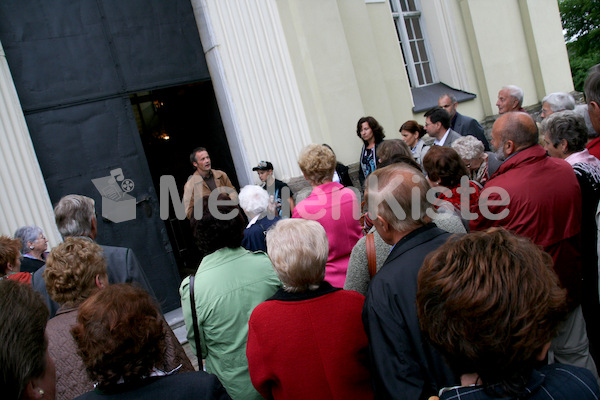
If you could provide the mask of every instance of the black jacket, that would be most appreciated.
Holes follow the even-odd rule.
[[[446,242],[450,234],[438,228],[433,224],[429,224],[412,232],[397,243],[380,270],[370,282],[363,310],[362,317],[366,333],[369,339],[370,353],[376,399],[426,399],[430,396],[437,395],[439,388],[461,384],[460,380],[455,377],[439,352],[432,347],[430,343],[424,340],[419,326],[416,307],[417,275],[426,256]]]
[[[349,167],[339,162],[337,162],[336,167],[336,171],[340,179],[340,183],[346,187],[353,186],[353,184],[351,178],[349,174]]]

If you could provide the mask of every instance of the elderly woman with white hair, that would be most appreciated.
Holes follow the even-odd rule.
[[[281,219],[278,215],[275,215],[276,210],[269,212],[269,193],[258,185],[247,185],[240,190],[239,197],[240,206],[248,218],[249,222],[244,231],[242,242],[242,247],[250,251],[267,251],[265,232]]]
[[[323,280],[329,249],[327,236],[323,227],[315,221],[299,219],[286,219],[279,222],[267,233],[268,253],[274,269],[283,285],[272,297],[257,306],[250,317],[246,355],[252,384],[265,399],[312,399],[316,398],[359,399],[373,399],[373,394],[368,366],[368,340],[364,330],[361,318],[364,296],[356,292],[335,288]]]
[[[298,203],[293,212],[292,218],[300,218],[313,220],[319,222],[326,231],[329,244],[329,254],[326,266],[325,280],[336,287],[343,287],[345,280],[351,251],[362,235],[360,223],[360,207],[355,191],[337,182],[333,182],[333,176],[336,165],[336,157],[330,149],[322,145],[312,144],[303,148],[299,156],[298,163],[305,178],[312,187],[312,192],[308,197]]]
[[[21,254],[23,255],[21,262],[21,271],[33,273],[43,266],[46,261],[48,245],[48,241],[45,237],[41,228],[37,226],[23,226],[15,232],[14,237],[20,239],[22,246]]]
[[[574,110],[575,106],[575,102],[574,98],[571,94],[562,92],[556,92],[550,94],[546,96],[542,99],[542,103],[541,118],[543,119],[553,114],[554,113],[566,110]]]
[[[464,162],[467,168],[470,180],[477,182],[482,186],[492,176],[501,164],[493,152],[485,152],[483,143],[472,135],[466,135],[454,141],[451,146],[459,155]]]

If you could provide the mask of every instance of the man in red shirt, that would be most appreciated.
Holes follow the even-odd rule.
[[[536,124],[530,115],[520,112],[510,112],[501,116],[494,124],[492,131],[492,144],[499,159],[505,160],[493,177],[486,183],[478,205],[472,205],[471,211],[477,214],[477,218],[469,222],[471,231],[483,230],[495,226],[501,226],[520,236],[528,237],[553,257],[555,271],[562,286],[567,289],[569,313],[568,319],[561,327],[558,338],[552,344],[550,360],[554,357],[556,361],[588,368],[597,376],[595,365],[589,353],[588,339],[581,309],[581,269],[580,248],[581,212],[581,194],[578,182],[571,166],[563,160],[546,156],[546,152],[538,143],[538,132]],[[491,195],[485,195],[488,188],[492,191]],[[499,188],[505,191],[502,197]]]

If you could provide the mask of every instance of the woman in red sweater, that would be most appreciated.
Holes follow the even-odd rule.
[[[360,318],[365,297],[356,292],[335,288],[323,280],[328,253],[328,240],[324,229],[318,222],[301,219],[287,219],[279,222],[267,233],[267,249],[275,270],[284,286],[273,296],[255,308],[249,321],[249,331],[247,345],[247,355],[250,375],[253,385],[265,399],[338,399],[342,398],[373,399],[368,366],[368,341]]]

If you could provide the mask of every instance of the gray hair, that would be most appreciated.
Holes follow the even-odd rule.
[[[572,95],[568,93],[560,92],[556,92],[548,95],[543,98],[542,103],[547,103],[550,107],[553,112],[557,112],[565,110],[573,110],[575,107],[575,101]]]
[[[240,206],[247,214],[251,214],[255,216],[261,214],[267,209],[269,201],[269,195],[267,191],[257,185],[247,185],[242,188],[240,192],[238,197]]]
[[[295,218],[288,218],[280,221],[272,228],[268,230],[266,238],[268,253],[274,269],[284,286],[284,290],[290,292],[303,292],[317,290],[325,275],[325,267],[329,252],[329,244],[325,230],[317,221]]]
[[[586,104],[580,104],[576,106],[575,107],[574,111],[581,115],[584,119],[588,133],[588,138],[591,139],[595,138],[599,136],[600,136],[595,130],[589,115],[588,109],[588,105]]]
[[[513,97],[517,99],[519,107],[521,107],[523,101],[524,93],[522,89],[514,85],[508,85],[501,88],[507,90],[508,94]]]
[[[431,207],[426,194],[431,187],[422,172],[410,166],[399,164],[393,164],[376,170],[367,177],[365,188],[365,201],[367,205],[369,214],[374,217],[380,216],[398,232],[409,232],[426,224],[427,220],[426,210]],[[396,200],[391,203],[387,200]],[[415,196],[414,190],[419,194]]]
[[[55,219],[58,229],[63,238],[74,236],[90,236],[92,232],[92,222],[95,217],[95,204],[94,200],[88,197],[80,195],[67,195],[60,199],[54,209]]]
[[[43,232],[41,228],[36,226],[25,226],[18,228],[13,237],[20,239],[22,246],[21,253],[26,254],[30,252],[30,249],[27,243],[30,242],[35,242]]]
[[[438,97],[438,100],[444,98],[444,97],[448,97],[451,101],[453,104],[458,102],[457,101],[456,97],[453,94],[449,93],[444,93]]]
[[[600,64],[596,64],[596,65],[590,68],[588,75],[585,81],[584,88],[585,97],[588,104],[593,101],[600,105]]]
[[[555,147],[564,139],[567,143],[569,152],[578,152],[584,150],[587,142],[587,129],[583,117],[574,111],[566,110],[561,112],[555,113],[543,120],[541,127],[541,131],[545,134]]]
[[[459,155],[463,160],[470,160],[477,159],[483,156],[485,149],[483,143],[472,135],[468,135],[460,138],[454,141],[451,146]]]

